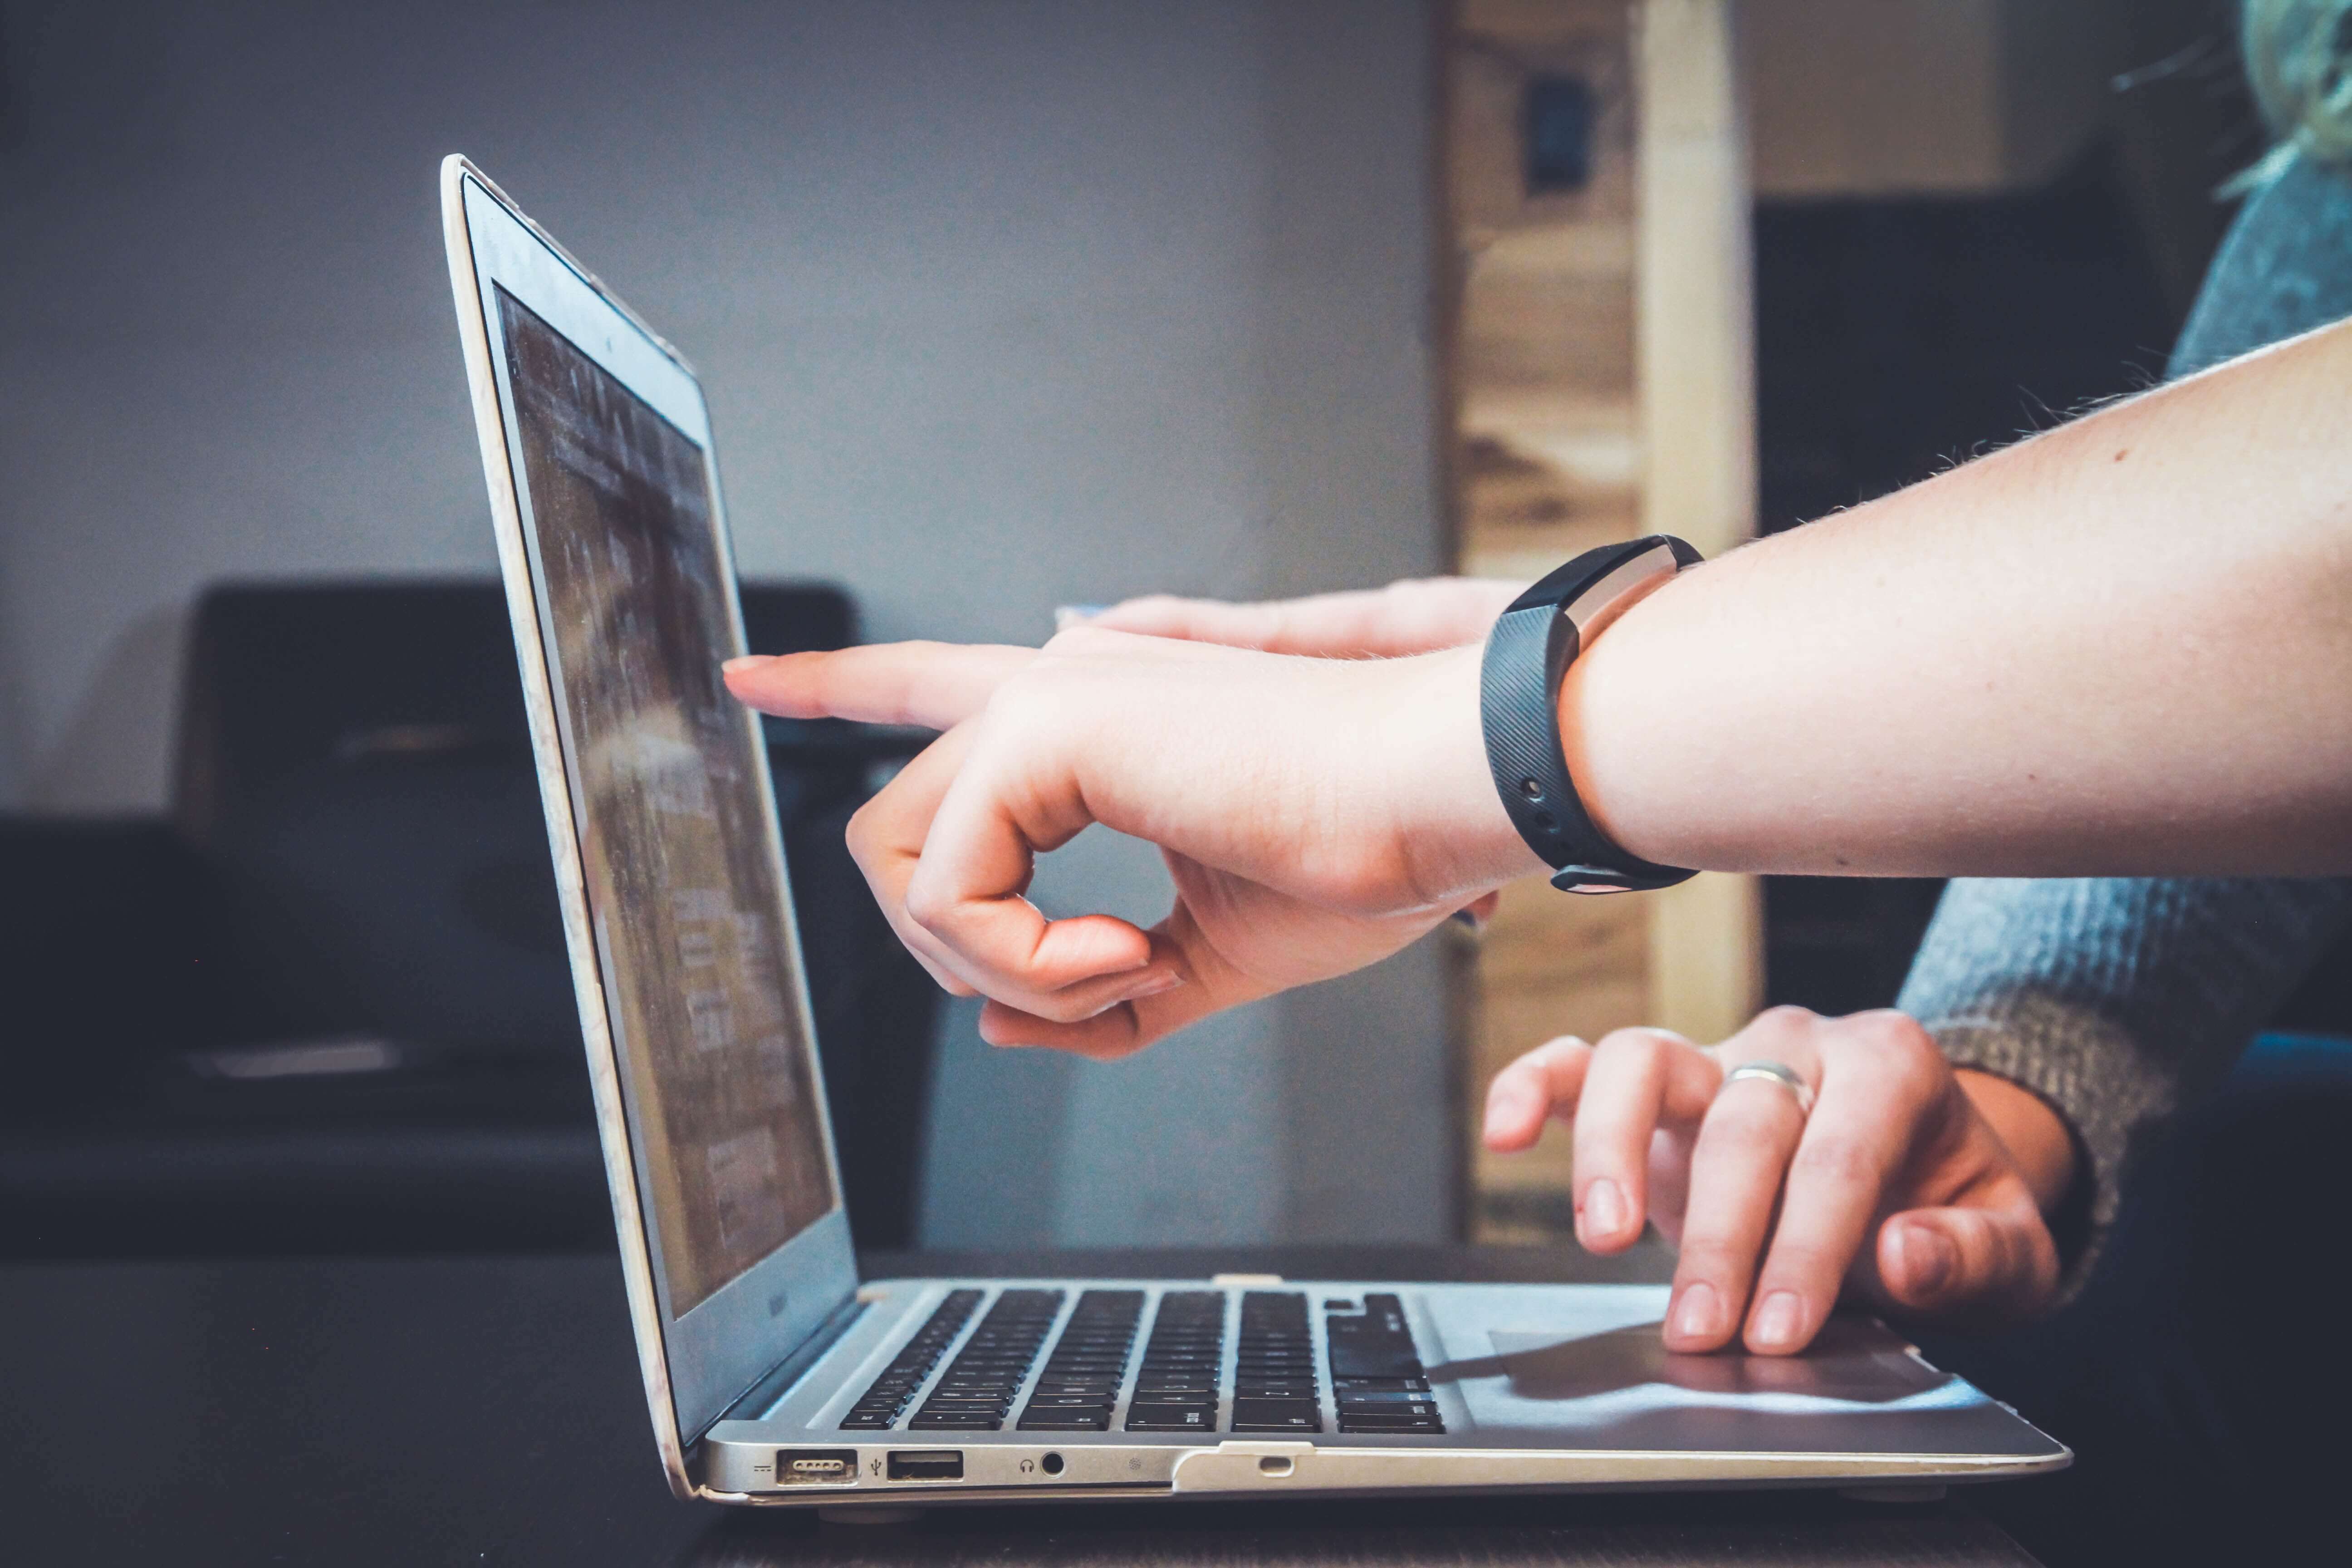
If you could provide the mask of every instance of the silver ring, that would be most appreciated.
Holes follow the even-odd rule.
[[[1814,1090],[1799,1073],[1786,1065],[1771,1061],[1757,1060],[1741,1064],[1726,1073],[1718,1092],[1743,1079],[1768,1080],[1784,1089],[1793,1096],[1802,1115],[1809,1116],[1814,1102]]]

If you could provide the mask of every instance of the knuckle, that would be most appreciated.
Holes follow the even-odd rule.
[[[1875,1056],[1910,1076],[1940,1076],[1945,1069],[1943,1055],[1925,1028],[1908,1015],[1888,1009],[1859,1016],[1853,1022],[1862,1029],[1861,1039]]]
[[[1047,654],[1082,657],[1097,653],[1119,642],[1127,634],[1087,622],[1081,622],[1055,633],[1043,647]],[[1173,608],[1177,603],[1172,597],[1154,605],[1154,608]]]
[[[908,920],[921,930],[936,934],[950,919],[954,903],[950,898],[930,887],[924,879],[918,877],[908,885],[904,900],[904,909]]]
[[[1604,1036],[1595,1049],[1597,1053],[1641,1061],[1654,1060],[1664,1057],[1677,1042],[1664,1031],[1645,1026],[1635,1026],[1616,1029]]]

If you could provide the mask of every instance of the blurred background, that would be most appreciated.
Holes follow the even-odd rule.
[[[915,637],[1037,643],[1057,606],[1158,590],[1262,598],[1457,569],[1531,574],[1600,540],[1665,525],[1718,547],[1855,503],[2156,376],[2230,209],[2214,191],[2263,150],[2236,58],[2231,5],[2200,0],[1226,0],[807,4],[7,4],[0,7],[0,1248],[16,1254],[611,1245],[440,244],[435,164],[464,151],[696,362],[712,404],[755,649]],[[1473,1152],[1467,1117],[1493,1065],[1553,1034],[1657,1018],[1703,1031],[1769,998],[1840,1011],[1890,1001],[1937,892],[1932,883],[1724,879],[1606,916],[1518,892],[1483,944],[1450,931],[1371,972],[1216,1020],[1124,1064],[992,1051],[889,942],[838,846],[840,824],[908,742],[842,727],[770,728],[860,1243],[934,1247],[1549,1238],[1565,1226],[1557,1149],[1493,1166]],[[1166,883],[1150,850],[1097,832],[1046,863],[1039,901],[1158,918]]]

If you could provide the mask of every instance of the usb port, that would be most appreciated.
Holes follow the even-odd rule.
[[[778,1450],[774,1461],[774,1480],[781,1486],[809,1485],[854,1485],[857,1473],[857,1460],[855,1449],[822,1449],[818,1450]]]
[[[963,1478],[963,1454],[960,1449],[892,1450],[887,1455],[887,1479],[891,1480],[956,1480]]]

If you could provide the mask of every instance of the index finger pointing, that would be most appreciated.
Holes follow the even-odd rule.
[[[1036,649],[1002,646],[909,642],[770,657],[753,656],[728,663],[725,682],[736,699],[763,712],[798,720],[828,717],[946,730],[981,710],[1002,683],[1038,657]]]

